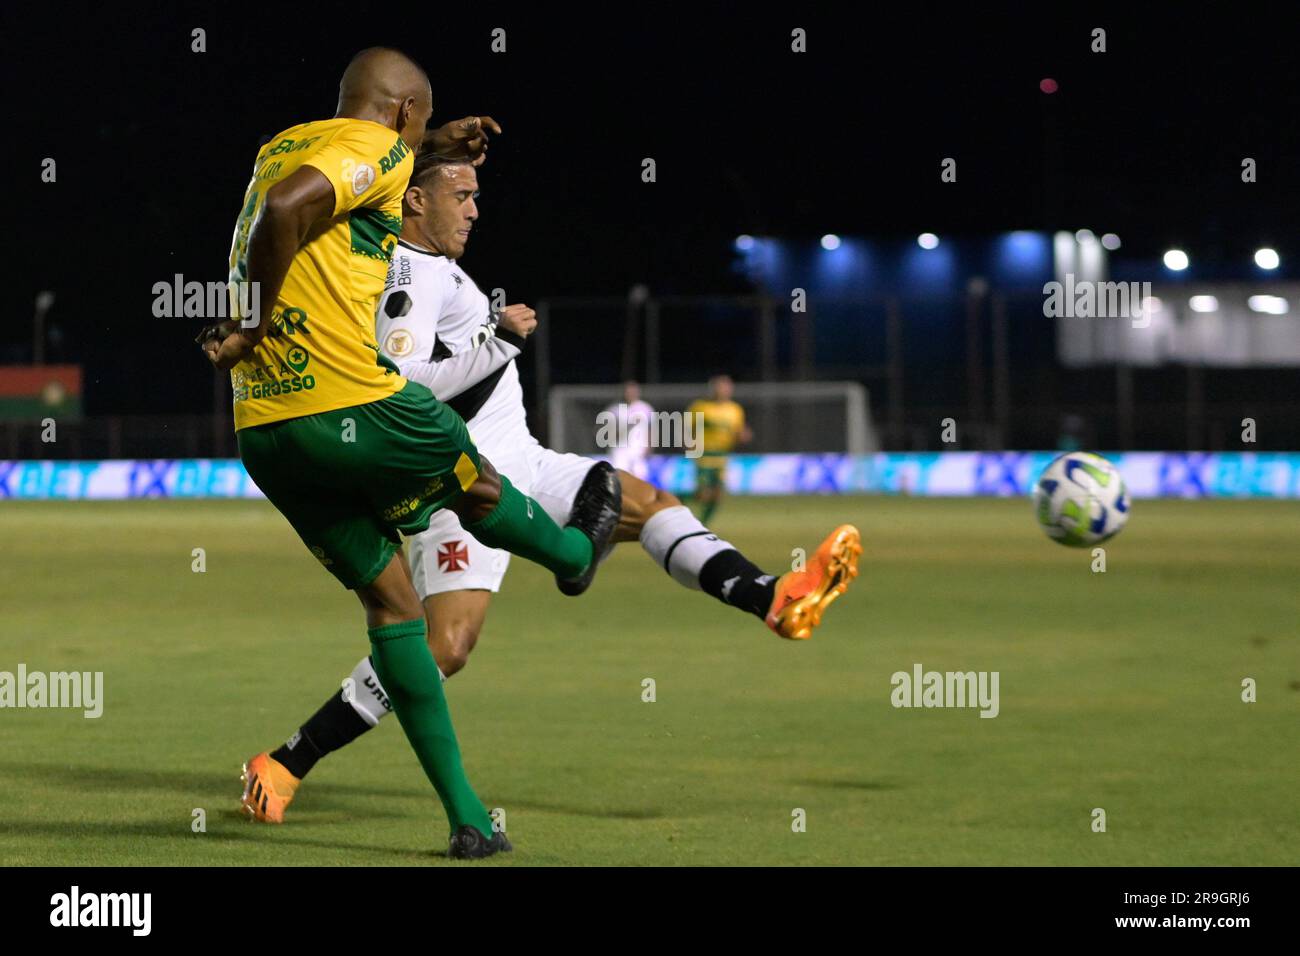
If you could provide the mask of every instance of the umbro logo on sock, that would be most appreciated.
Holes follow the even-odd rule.
[[[775,576],[764,574],[756,579],[755,583],[759,585],[765,585],[776,580]]]
[[[391,711],[392,709],[390,702],[376,681],[368,675],[363,682],[367,688],[371,690],[372,694],[386,710]]]
[[[736,584],[741,580],[740,576],[735,576],[724,581],[721,587],[721,595],[724,601],[729,600],[730,593]]]
[[[294,749],[301,739],[301,732],[296,730],[286,742],[285,746],[290,750]]]

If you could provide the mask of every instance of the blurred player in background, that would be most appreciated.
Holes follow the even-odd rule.
[[[752,434],[746,424],[743,408],[733,400],[734,384],[731,378],[725,374],[716,376],[709,381],[710,398],[697,400],[688,408],[688,414],[703,416],[703,452],[696,462],[696,489],[693,497],[701,506],[701,521],[710,522],[724,494],[728,456],[736,445],[749,442]]]
[[[426,385],[464,418],[478,448],[557,522],[565,521],[588,484],[605,485],[607,464],[545,448],[529,433],[516,361],[537,323],[533,309],[521,304],[507,305],[498,315],[459,262],[478,217],[476,172],[471,164],[421,155],[406,191],[401,235],[377,316],[378,339],[405,377]],[[764,573],[732,546],[704,527],[678,499],[628,472],[620,472],[621,512],[613,541],[639,541],[648,556],[677,582],[761,619],[782,638],[808,639],[825,611],[856,575],[861,546],[857,528],[843,524],[828,536],[804,569],[777,576]],[[493,593],[501,588],[510,555],[473,539],[453,513],[443,511],[409,541],[414,582],[428,617],[430,646],[444,680],[463,668],[479,637]],[[255,819],[279,824],[301,781],[320,759],[371,729],[391,710],[386,681],[370,656],[361,660],[343,686],[283,746],[253,758],[275,768],[277,785],[268,803],[250,808]],[[625,391],[629,408],[638,399],[635,388]],[[587,585],[560,588],[568,594],[579,594]]]
[[[611,460],[615,468],[644,481],[648,478],[647,456],[651,445],[651,431],[654,419],[654,409],[640,397],[639,383],[633,381],[624,382],[623,401],[604,410],[609,414],[613,414],[620,442],[612,451]]]
[[[354,56],[341,79],[336,117],[289,127],[260,149],[237,223],[230,256],[230,279],[256,288],[266,306],[204,330],[198,340],[214,366],[231,372],[238,451],[249,474],[322,564],[362,602],[375,672],[450,821],[449,857],[476,858],[511,849],[466,779],[452,722],[426,638],[426,617],[400,546],[402,533],[422,532],[439,509],[452,508],[468,531],[489,546],[507,549],[543,564],[562,580],[590,577],[618,522],[617,481],[575,506],[568,527],[558,527],[537,503],[514,488],[475,448],[460,417],[379,354],[373,316],[402,223],[402,200],[433,108],[429,78],[417,64],[396,50],[373,48]],[[282,767],[259,756],[245,766],[244,809],[265,812],[284,779]],[[226,597],[243,619],[277,594],[274,582],[245,579]]]

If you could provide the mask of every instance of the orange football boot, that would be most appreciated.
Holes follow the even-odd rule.
[[[846,590],[850,582],[858,573],[858,558],[862,551],[860,532],[850,523],[835,529],[821,544],[804,569],[786,573],[777,580],[773,603],[765,619],[768,626],[780,636],[791,640],[804,640],[810,638],[827,607]]]
[[[283,823],[285,810],[293,798],[300,781],[267,752],[261,752],[243,765],[241,778],[245,785],[240,806],[244,815],[256,821],[279,824]]]

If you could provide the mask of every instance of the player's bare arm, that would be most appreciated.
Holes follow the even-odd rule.
[[[329,216],[333,211],[336,199],[333,186],[323,173],[311,166],[304,166],[268,191],[262,210],[250,234],[248,256],[248,280],[258,288],[261,301],[269,304],[275,302],[294,256],[314,223]],[[228,371],[251,354],[268,329],[271,310],[263,307],[255,325],[229,328],[223,339],[210,338],[203,346],[216,368]]]

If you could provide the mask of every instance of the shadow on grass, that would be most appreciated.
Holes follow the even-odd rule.
[[[256,825],[244,820],[235,812],[223,813],[218,816],[220,824],[201,834],[191,833],[187,821],[174,819],[128,822],[113,821],[0,819],[0,832],[9,837],[25,837],[37,840],[123,840],[156,839],[174,843],[231,841],[265,849],[269,853],[289,853],[297,849],[316,849],[354,854],[377,855],[412,864],[447,859],[446,849],[385,847],[347,841],[306,838],[278,827]],[[248,861],[216,859],[206,855],[203,859],[194,861],[191,865],[243,865]],[[312,861],[300,861],[302,865],[313,865]],[[427,836],[421,835],[418,840],[428,840]],[[185,865],[178,859],[174,865]],[[143,865],[157,865],[146,861]]]
[[[124,792],[142,796],[136,799],[170,800],[176,796],[187,796],[191,806],[229,805],[231,815],[238,820],[237,804],[242,787],[238,774],[135,768],[110,768],[82,765],[0,761],[0,775],[9,781],[38,783],[78,792]],[[428,799],[436,809],[437,801],[432,789],[411,788],[401,789],[348,784],[324,783],[304,788],[295,804],[303,824],[312,824],[311,815],[317,813],[344,813],[371,818],[394,818],[407,815],[407,811],[386,806],[383,801]]]
[[[899,784],[880,780],[812,779],[793,780],[792,782],[808,786],[832,789],[842,789],[878,792],[891,791],[903,789]]]
[[[508,802],[508,808],[557,813],[575,816],[625,820],[646,820],[663,819],[671,816],[659,808],[615,808],[581,807],[565,804],[523,799],[515,799]]]

